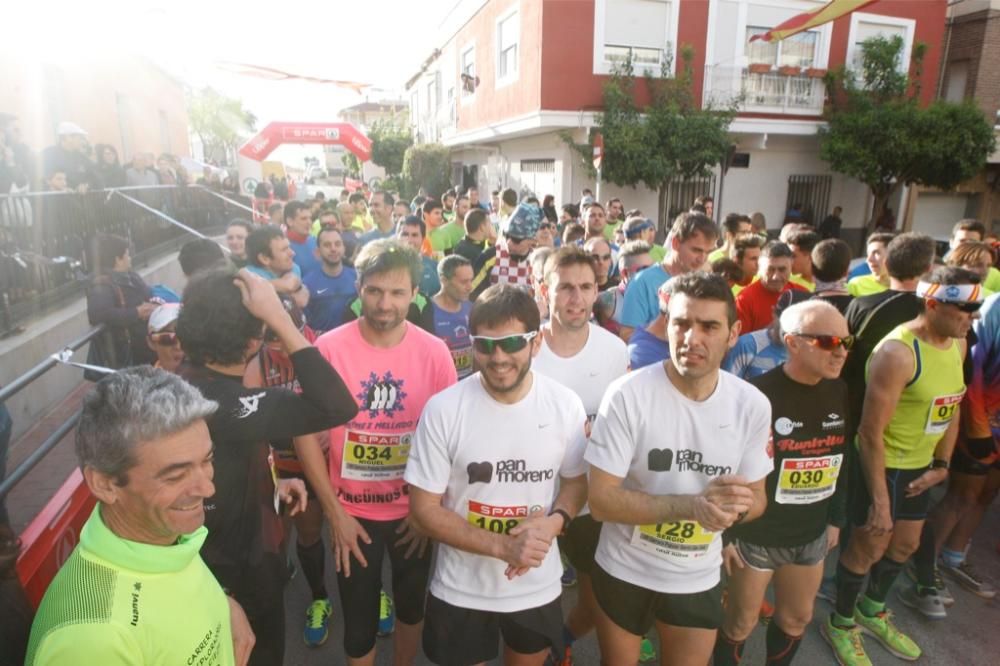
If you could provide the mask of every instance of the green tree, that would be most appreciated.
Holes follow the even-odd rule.
[[[646,70],[640,78],[636,77],[631,57],[615,68],[603,91],[603,110],[598,116],[595,129],[603,135],[604,148],[602,179],[620,186],[635,186],[641,183],[658,191],[658,215],[660,229],[667,226],[669,188],[671,181],[708,175],[713,167],[725,158],[732,144],[727,132],[741,100],[737,97],[724,106],[717,106],[713,103],[699,104],[693,90],[693,49],[683,45],[678,75],[672,75],[670,62],[663,62],[658,77]],[[592,163],[594,135],[583,145],[573,143],[567,133],[562,136],[580,154],[592,175],[596,175]],[[636,100],[641,86],[648,95],[649,103],[640,105]]]
[[[358,157],[350,152],[346,152],[342,157],[342,162],[346,170],[349,177],[356,179],[360,178],[362,173],[362,165]]]
[[[402,174],[405,155],[408,148],[413,145],[413,139],[409,129],[390,119],[389,121],[376,121],[368,134],[372,142],[372,162],[386,170],[386,178],[398,177]]]
[[[225,96],[212,88],[208,87],[196,91],[188,90],[187,101],[188,118],[191,129],[200,140],[203,146],[205,158],[227,163],[240,143],[251,135],[255,130],[257,119],[255,115],[244,108],[241,100]]]
[[[413,191],[422,186],[430,196],[438,197],[450,187],[450,177],[451,165],[449,149],[440,144],[416,144],[408,148],[405,153],[402,170],[403,176],[406,182]]]
[[[820,129],[820,155],[836,171],[857,179],[869,187],[874,201],[868,226],[869,230],[882,215],[891,197],[904,185],[914,184],[947,190],[972,177],[981,169],[995,144],[992,128],[978,108],[970,100],[959,104],[938,100],[923,108],[920,104],[920,81],[926,45],[916,44],[911,61],[913,78],[900,68],[903,40],[895,35],[890,39],[874,37],[862,43],[862,63],[858,74],[843,67],[829,74],[826,80],[829,103],[826,113],[827,126]]]

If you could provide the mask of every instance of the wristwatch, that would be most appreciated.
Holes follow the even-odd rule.
[[[565,534],[569,524],[572,520],[569,514],[565,511],[561,509],[555,509],[550,512],[549,516],[555,515],[559,515],[563,520],[563,525],[561,530],[559,534],[560,536]]]
[[[948,470],[950,467],[950,461],[948,460],[938,458],[934,458],[930,466],[932,470],[933,469],[943,469]]]

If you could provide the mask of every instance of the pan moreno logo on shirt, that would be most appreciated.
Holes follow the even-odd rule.
[[[368,379],[360,382],[362,390],[354,395],[359,401],[360,409],[368,412],[369,418],[377,418],[380,413],[391,417],[398,411],[402,411],[404,407],[403,400],[407,397],[407,393],[403,390],[404,380],[394,378],[391,370],[380,377],[377,373],[371,372]]]
[[[673,470],[680,472],[695,472],[711,476],[716,476],[732,473],[732,467],[708,464],[704,462],[703,453],[697,450],[681,449],[675,452],[670,448],[650,449],[647,455],[647,469],[652,472],[669,472]]]
[[[488,461],[468,463],[467,470],[470,485],[474,483],[491,483],[494,479],[498,483],[536,483],[554,479],[555,473],[552,469],[528,470],[526,461],[522,459],[498,460],[495,465]]]

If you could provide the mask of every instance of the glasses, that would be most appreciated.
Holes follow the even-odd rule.
[[[541,223],[539,227],[540,230],[550,230],[554,228],[552,224],[550,223]]]
[[[175,346],[178,342],[178,338],[176,332],[161,332],[159,333],[155,333],[149,334],[150,339],[158,346]]]
[[[470,336],[476,351],[483,354],[491,355],[498,346],[506,354],[512,354],[521,351],[526,347],[530,340],[536,336],[537,332],[534,331],[525,333],[507,336],[499,338],[483,336]]]
[[[855,340],[855,336],[849,335],[845,337],[830,335],[815,335],[796,332],[791,334],[793,335],[808,339],[812,345],[826,351],[832,351],[841,346],[847,351],[850,351],[854,344]]]
[[[955,307],[964,313],[971,314],[977,313],[982,307],[982,302],[960,302],[944,300],[940,300],[939,302],[950,305]]]

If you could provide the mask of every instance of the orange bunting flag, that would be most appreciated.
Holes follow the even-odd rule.
[[[806,30],[829,22],[858,10],[877,1],[878,0],[832,0],[817,10],[796,15],[763,34],[755,35],[750,38],[751,42],[759,39],[769,42],[781,40]]]

